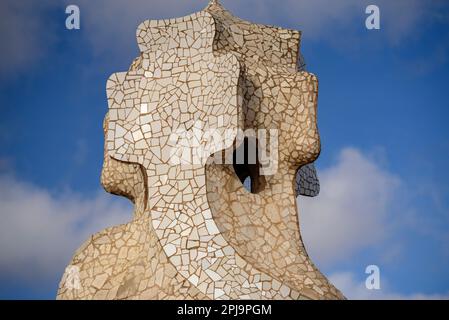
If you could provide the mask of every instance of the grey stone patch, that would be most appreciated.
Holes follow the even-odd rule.
[[[301,195],[303,196],[314,197],[318,196],[320,189],[319,179],[318,178],[316,169],[313,163],[300,167],[296,175],[296,196]]]

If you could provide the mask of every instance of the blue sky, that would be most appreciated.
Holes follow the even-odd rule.
[[[449,125],[449,6],[445,1],[385,0],[367,2],[362,0],[327,1],[265,0],[222,0],[223,4],[236,15],[256,22],[303,30],[302,52],[309,70],[319,77],[319,126],[322,139],[322,153],[317,163],[322,186],[321,196],[312,199],[298,198],[303,236],[312,259],[349,298],[449,298]],[[105,83],[111,73],[126,70],[138,51],[134,36],[136,27],[142,20],[186,15],[205,6],[208,1],[140,0],[19,1],[6,0],[0,3],[0,147],[0,213],[3,222],[0,227],[0,298],[9,299],[27,298],[54,299],[60,276],[74,251],[89,235],[107,226],[127,221],[131,216],[131,207],[126,200],[105,194],[99,183],[103,151],[102,120],[107,109]],[[381,272],[381,290],[374,292],[364,288],[365,267],[371,264],[379,265]],[[81,30],[65,29],[65,6],[77,3],[81,12]],[[368,4],[378,4],[381,14],[381,30],[365,29],[365,9]]]

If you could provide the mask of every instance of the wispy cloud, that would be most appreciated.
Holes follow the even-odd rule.
[[[127,222],[132,219],[132,208],[125,200],[121,201],[118,197],[109,196],[103,191],[88,197],[73,192],[55,195],[40,187],[21,181],[11,175],[0,175],[0,217],[2,221],[0,225],[0,277],[5,278],[13,278],[27,283],[31,288],[52,282],[56,285],[66,265],[77,248],[91,235],[107,227]]]
[[[386,270],[392,275],[392,269],[409,268],[408,263],[415,263],[425,256],[434,264],[435,277],[440,277],[442,281],[448,281],[443,272],[447,261],[448,221],[447,208],[439,208],[438,197],[432,197],[432,189],[420,194],[423,190],[417,190],[416,186],[411,187],[398,176],[385,168],[382,164],[385,160],[370,156],[354,148],[346,148],[341,151],[333,164],[318,171],[321,187],[321,194],[315,198],[298,197],[298,202],[302,235],[307,249],[313,261],[320,267],[329,271],[330,280],[351,299],[449,299],[449,294],[404,294],[400,291],[393,290],[388,280],[382,277],[381,290],[368,290],[360,279],[364,276],[363,254],[373,263]],[[432,246],[431,251],[423,252],[415,248],[418,241],[424,246]],[[430,280],[432,276],[428,274],[429,270],[418,271],[415,267],[412,272],[419,272]],[[363,272],[361,276],[357,270]]]
[[[321,194],[316,198],[299,197],[298,202],[302,232],[304,240],[312,257],[322,265],[327,265],[347,259],[362,249],[382,242],[389,234],[389,230],[393,219],[391,209],[397,190],[401,184],[400,178],[382,168],[374,161],[356,149],[346,148],[340,153],[336,162],[333,166],[319,171]]]
[[[345,295],[348,299],[357,300],[449,300],[449,291],[445,294],[426,294],[420,293],[404,294],[396,292],[390,288],[387,280],[382,278],[381,279],[381,286],[380,290],[368,290],[365,285],[365,281],[358,281],[355,276],[355,275],[349,272],[333,273],[329,278],[331,282],[339,288]]]

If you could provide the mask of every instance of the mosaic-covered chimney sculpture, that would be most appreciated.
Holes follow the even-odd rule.
[[[145,21],[137,29],[137,40],[141,52],[128,71],[113,74],[107,82],[109,110],[104,122],[105,148],[102,184],[108,192],[129,198],[135,204],[134,219],[127,224],[110,228],[94,235],[76,252],[61,281],[57,298],[62,299],[343,299],[342,294],[321,274],[308,257],[300,235],[296,198],[298,193],[313,196],[318,191],[313,167],[304,167],[319,157],[320,143],[316,122],[317,78],[312,74],[299,70],[299,52],[300,32],[249,23],[233,16],[216,1],[212,1],[203,11],[178,19]],[[256,160],[252,162],[249,149],[255,150]],[[242,183],[251,183],[247,190]]]

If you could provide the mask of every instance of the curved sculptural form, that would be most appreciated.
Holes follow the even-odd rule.
[[[91,237],[75,254],[70,264],[70,270],[76,267],[77,285],[67,286],[68,278],[73,276],[66,272],[61,281],[58,293],[59,299],[340,299],[344,297],[320,272],[309,259],[301,239],[296,202],[297,192],[313,196],[318,190],[312,179],[316,174],[312,167],[298,175],[298,169],[314,161],[320,153],[320,141],[316,123],[317,79],[313,74],[298,70],[300,32],[253,24],[234,17],[214,0],[202,11],[182,18],[143,22],[137,29],[137,39],[141,53],[127,72],[114,73],[107,82],[109,110],[104,122],[105,147],[102,183],[108,192],[129,198],[135,203],[134,219],[128,224],[109,228]],[[257,154],[262,154],[262,139],[273,145],[264,161],[235,163],[239,148],[255,142]],[[296,175],[311,185],[297,188]],[[241,182],[250,177],[252,190],[246,190]],[[257,132],[269,132],[276,133],[265,140]],[[240,132],[256,132],[253,136],[242,136]]]

